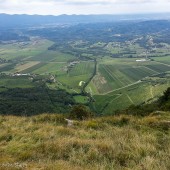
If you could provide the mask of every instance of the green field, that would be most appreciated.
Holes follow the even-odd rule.
[[[97,74],[89,85],[88,88],[92,89],[92,93],[95,94],[103,94],[108,93],[117,89],[132,85],[146,77],[147,77],[161,73],[168,71],[170,71],[170,66],[152,61],[140,62],[136,62],[136,61],[135,57],[134,59],[107,59],[104,61],[99,61]]]
[[[169,64],[170,66],[170,56],[165,56],[167,57],[155,57],[151,59],[155,59],[154,60],[165,64]]]
[[[87,82],[91,76],[94,70],[94,62],[86,61],[88,62],[81,62],[72,67],[67,71],[70,62],[77,60],[73,55],[62,53],[58,51],[47,50],[54,42],[44,39],[33,38],[28,42],[12,43],[4,45],[0,45],[0,58],[5,58],[6,60],[10,60],[9,63],[5,63],[0,65],[0,71],[4,73],[11,74],[17,72],[22,73],[39,74],[37,75],[51,74],[56,77],[57,82],[55,86],[64,89],[67,91],[73,90],[72,91],[77,93],[81,91],[82,87],[79,87],[79,82],[82,81]]]
[[[164,91],[170,86],[170,79],[168,78],[163,78],[165,79],[159,78],[153,78],[143,82],[139,82],[138,84],[131,85],[131,86],[116,90],[107,94],[103,95],[95,95],[93,96],[95,100],[94,107],[95,108],[97,112],[104,114],[110,114],[117,110],[122,109],[124,109],[129,106],[135,104],[135,105],[144,103],[145,102],[147,103],[153,101],[153,99],[157,99],[162,93]]]
[[[74,96],[74,98],[77,103],[84,104],[88,103],[88,98],[86,96],[76,95],[78,96]]]
[[[74,56],[66,54],[60,53],[61,52],[52,51],[46,50],[48,51],[45,51],[39,54],[28,59],[28,60],[33,61],[49,62],[66,62],[70,60],[74,60],[75,58]]]
[[[72,88],[77,92],[81,92],[79,91],[83,88],[79,86],[80,81],[87,82],[92,75],[94,70],[94,62],[79,62],[81,63],[77,64],[72,68],[68,72],[67,74],[66,70],[64,74],[62,74],[60,73],[57,78],[61,83],[62,84],[68,87],[68,88]]]
[[[30,88],[34,86],[34,85],[31,80],[27,77],[2,77],[4,76],[0,77],[0,88],[2,89],[17,88]]]
[[[92,107],[99,113],[106,114],[110,114],[117,110],[125,108],[133,104],[139,104],[152,101],[162,94],[162,92],[166,90],[170,85],[170,76],[168,72],[170,71],[170,66],[153,61],[140,62],[136,62],[136,59],[110,59],[106,58],[108,59],[98,61],[98,69],[97,74],[92,80],[86,88],[86,92],[87,91],[92,95],[95,101]],[[164,76],[160,76],[159,74],[167,72]]]
[[[0,45],[0,54],[1,58],[8,59],[8,60],[15,59],[26,59],[31,57],[34,56],[41,54],[47,50],[47,48],[53,44],[54,43],[50,41],[45,39],[34,39],[36,38],[32,39],[30,40],[32,41],[26,42],[13,43],[4,45]]]
[[[49,73],[56,74],[63,69],[63,67],[67,64],[63,63],[59,63],[51,62],[52,63],[48,63],[39,68],[37,68],[37,69],[33,71],[33,73],[38,74],[48,74]]]
[[[47,50],[54,42],[45,39],[31,38],[31,41],[27,42],[13,43],[4,45],[0,44],[0,58],[5,58],[9,62],[0,64],[0,72],[2,73],[11,74],[16,72],[23,73],[28,73],[32,75],[53,75],[56,81],[51,84],[47,84],[49,88],[56,89],[63,89],[72,94],[77,94],[74,98],[77,103],[88,103],[88,97],[79,95],[84,87],[79,84],[81,82],[88,82],[93,75],[95,67],[95,63],[92,58],[97,58],[97,67],[96,74],[86,86],[86,92],[90,93],[95,102],[91,104],[95,111],[102,114],[110,114],[119,109],[123,109],[133,104],[139,104],[152,101],[162,94],[165,89],[170,86],[170,78],[168,72],[170,72],[170,63],[169,56],[163,57],[155,57],[150,60],[143,62],[137,62],[138,58],[112,58],[108,56],[102,57],[86,54],[85,51],[81,54],[91,58],[84,60],[77,58],[73,55],[68,54],[57,51]],[[12,78],[2,79],[0,85],[0,89],[2,92],[7,85],[11,88],[27,88],[32,87],[32,82],[27,78],[10,77]],[[123,48],[114,47],[115,44],[109,43],[108,45],[101,43],[93,44],[91,48],[108,48],[112,53],[116,53],[121,50],[121,52],[124,50],[131,49],[129,51],[138,50],[138,53],[142,53],[144,49],[136,45],[127,45]],[[162,76],[158,75],[166,72],[168,73]],[[46,82],[45,78],[44,82]]]

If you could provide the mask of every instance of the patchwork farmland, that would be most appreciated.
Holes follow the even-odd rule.
[[[56,79],[56,83],[54,83],[53,87],[60,86],[58,87],[66,90],[70,92],[70,90],[75,93],[80,93],[83,88],[79,86],[79,82],[81,81],[85,82],[89,80],[92,75],[94,71],[94,60],[88,61],[79,61],[74,55],[63,53],[57,51],[47,50],[53,43],[53,42],[45,39],[41,39],[31,38],[31,41],[26,43],[16,43],[0,46],[0,52],[1,58],[5,58],[8,63],[0,64],[0,72],[8,74],[18,73],[25,74],[48,75],[54,75]],[[70,65],[75,62],[77,64]]]
[[[170,71],[170,66],[152,61],[140,62],[142,63],[136,62],[134,58],[132,63],[132,61],[130,58],[128,62],[127,58],[124,63],[122,59],[118,62],[118,59],[116,59],[114,64],[114,59],[110,59],[110,62],[101,62],[99,61],[97,74],[89,85],[88,88],[95,89],[91,91],[94,94],[105,94],[117,89],[125,87],[138,82],[142,80],[143,78],[162,73],[169,71]]]
[[[162,63],[158,63],[154,61],[138,62],[134,59],[125,59],[125,61],[122,59],[110,59],[110,62],[105,60],[106,61],[99,61],[97,74],[96,75],[89,84],[86,89],[94,98],[95,102],[93,106],[96,111],[103,114],[110,113],[110,114],[119,109],[124,108],[130,105],[135,104],[139,104],[153,100],[157,98],[166,88],[170,86],[170,81],[169,79],[170,75],[169,73],[170,69],[170,65]]]
[[[27,43],[16,43],[4,45],[0,45],[0,55],[2,59],[6,59],[6,63],[0,63],[0,69],[1,73],[10,74],[17,73],[43,76],[46,78],[52,76],[56,79],[53,83],[47,83],[47,88],[58,89],[63,89],[72,95],[77,103],[89,104],[97,113],[104,114],[111,114],[117,110],[125,108],[133,104],[140,104],[146,102],[150,102],[157,99],[166,88],[170,86],[170,67],[169,56],[161,57],[155,57],[143,62],[137,62],[137,58],[113,58],[106,56],[96,58],[96,56],[86,54],[84,50],[83,56],[88,56],[88,58],[83,59],[72,54],[65,53],[60,51],[47,50],[54,42],[45,39],[31,38],[31,41]],[[17,76],[12,78],[3,78],[1,81],[1,87],[16,88],[30,88],[36,85],[32,84],[31,80],[25,77],[20,79],[15,83],[15,77],[17,80]],[[84,90],[87,92],[87,96],[82,95],[83,85],[85,82],[89,82]],[[94,102],[89,103],[89,93]],[[0,88],[0,92],[6,89]],[[97,66],[95,66],[95,58],[96,60]],[[80,82],[84,83],[80,86]],[[108,48],[112,48],[109,45]],[[95,71],[96,75],[93,75]]]

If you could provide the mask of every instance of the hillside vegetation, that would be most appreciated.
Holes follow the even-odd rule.
[[[96,117],[83,105],[78,105],[72,108],[70,114],[43,114],[29,117],[23,116],[0,115],[0,169],[5,170],[31,169],[58,170],[109,170],[126,170],[130,169],[135,170],[166,170],[170,169],[170,114],[169,110],[170,96],[170,88],[168,88],[157,102],[148,105],[138,106],[132,106],[128,109],[117,115]],[[71,125],[67,124],[67,118],[70,118],[74,120]],[[159,109],[164,110],[165,111],[156,111]]]
[[[67,126],[63,115],[53,114],[45,114],[37,116],[27,117],[5,116],[0,116],[0,169],[5,170],[24,169],[65,170],[110,170],[114,169],[119,170],[125,170],[129,169],[138,170],[166,170],[170,169],[170,137],[169,133],[170,119],[170,112],[155,112],[145,117],[129,116],[125,115],[105,117],[96,118],[84,121],[74,121],[74,125],[70,127]]]

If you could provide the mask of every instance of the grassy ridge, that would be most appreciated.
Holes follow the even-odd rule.
[[[170,154],[170,139],[168,127],[169,127],[169,112],[163,112],[158,114],[155,113],[149,116],[141,118],[137,117],[123,115],[97,118],[81,122],[75,121],[73,127],[67,127],[63,115],[54,114],[54,115],[45,114],[37,116],[29,117],[0,116],[0,127],[1,131],[0,136],[0,169],[7,170],[12,169],[24,169],[29,170],[34,169],[79,170],[104,170],[109,169],[124,170],[128,169],[137,170],[160,170],[158,169],[167,170],[170,168],[169,156]]]

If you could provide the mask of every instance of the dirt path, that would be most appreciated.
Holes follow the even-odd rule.
[[[134,104],[133,100],[132,100],[128,94],[126,94],[131,103]]]
[[[133,83],[120,88],[112,90],[102,94],[97,94],[100,95],[106,95],[112,92],[113,92],[123,89],[127,87],[133,86],[133,85],[141,83],[141,80],[138,81]]]
[[[152,98],[154,98],[152,84],[150,87],[150,93]]]

